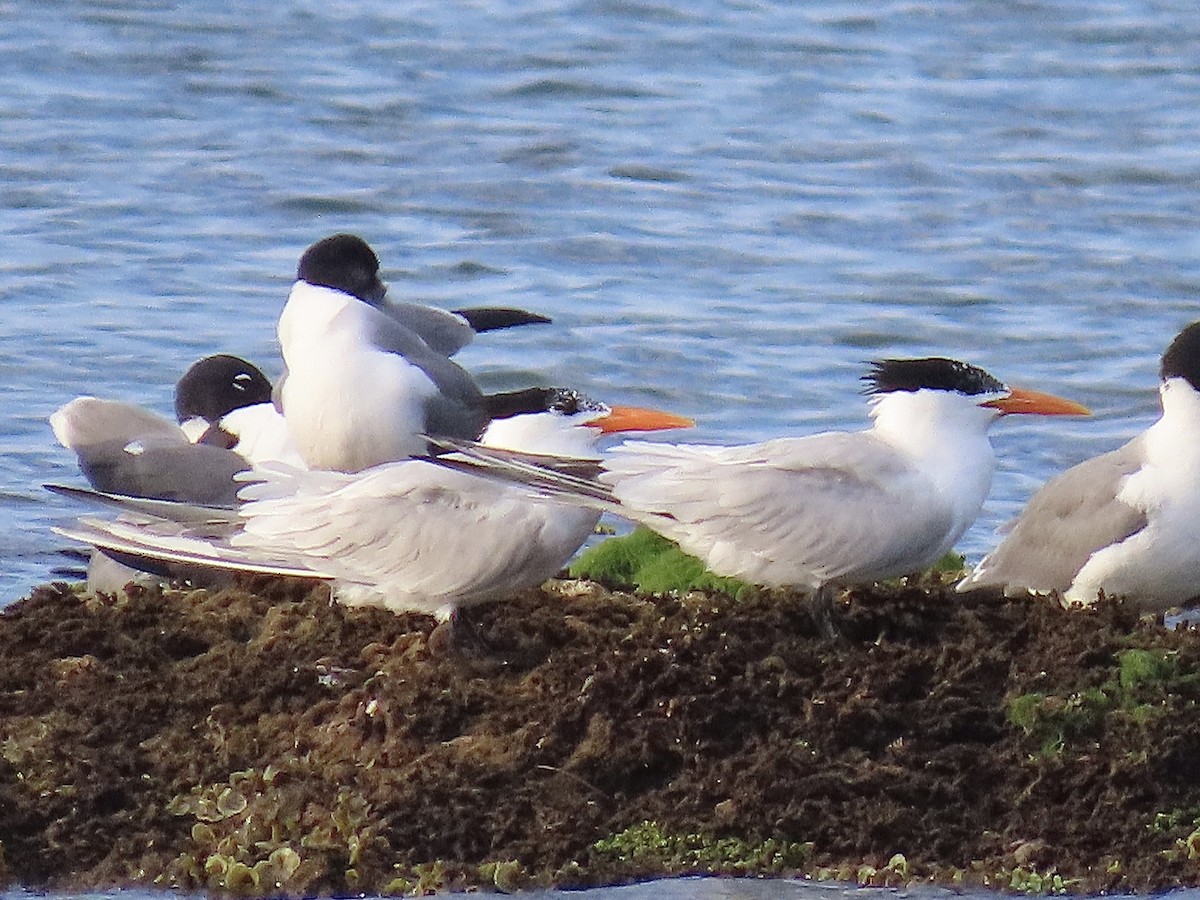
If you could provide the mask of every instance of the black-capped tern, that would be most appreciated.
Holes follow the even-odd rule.
[[[593,531],[599,512],[532,497],[525,490],[451,470],[425,460],[409,459],[350,473],[282,468],[257,470],[237,510],[205,510],[181,506],[182,522],[147,513],[147,506],[129,502],[130,512],[114,521],[85,518],[58,533],[109,550],[171,563],[332,581],[336,599],[350,605],[379,605],[398,611],[448,612],[452,607],[501,598],[553,576]],[[605,406],[566,389],[535,389],[523,393],[526,411],[492,422],[488,438],[516,451],[547,453],[568,457],[580,468],[597,459],[594,445],[601,435],[691,426],[692,421],[652,410]],[[121,498],[97,498],[118,503]]]
[[[991,487],[996,460],[987,432],[991,423],[1004,414],[1084,415],[1087,408],[1050,395],[1010,388],[980,368],[945,358],[881,360],[865,377],[873,427],[857,433],[833,432],[739,446],[714,446],[628,442],[607,452],[597,477],[583,477],[546,460],[539,461],[460,441],[444,441],[443,448],[459,450],[485,471],[526,485],[546,495],[612,512],[654,529],[704,561],[711,571],[765,586],[817,589],[916,572],[937,562],[975,520]],[[460,466],[451,456],[445,464]]]

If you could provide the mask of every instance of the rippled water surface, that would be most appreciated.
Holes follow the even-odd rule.
[[[1007,380],[1067,394],[1096,408],[1093,421],[1003,421],[993,430],[1003,463],[986,511],[960,548],[977,557],[994,542],[992,533],[1050,473],[1118,443],[1154,419],[1157,357],[1180,325],[1200,316],[1200,16],[1185,2],[708,2],[300,2],[0,2],[0,379],[3,383],[3,467],[0,471],[0,604],[50,577],[58,544],[47,528],[78,510],[42,492],[43,481],[79,480],[73,457],[54,443],[45,418],[79,393],[139,401],[169,414],[172,383],[196,357],[221,350],[244,355],[279,373],[274,324],[303,248],[339,229],[360,233],[378,249],[394,296],[445,305],[515,304],[553,315],[554,326],[481,338],[461,359],[490,386],[566,383],[613,402],[652,402],[698,419],[694,440],[733,442],[865,422],[858,380],[865,360],[885,355],[947,354],[975,361]]]

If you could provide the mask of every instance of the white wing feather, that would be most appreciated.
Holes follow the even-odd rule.
[[[951,533],[952,514],[931,493],[931,486],[900,452],[866,433],[829,433],[801,438],[784,438],[750,446],[716,447],[630,442],[610,451],[601,480],[609,484],[629,517],[655,528],[707,562],[712,570],[769,585],[818,585],[829,581],[879,578],[921,569],[940,557],[959,535]]]

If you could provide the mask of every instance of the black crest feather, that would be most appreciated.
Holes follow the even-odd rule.
[[[604,409],[604,405],[573,389],[552,387],[553,388],[531,388],[517,391],[492,394],[485,397],[486,408],[490,419],[508,418],[517,415],[553,411],[565,415],[573,415],[582,411],[591,411],[598,412]]]
[[[934,357],[928,358],[878,360],[871,363],[872,369],[861,379],[868,384],[864,392],[871,394],[882,394],[900,391],[913,392],[924,389],[950,391],[971,395],[1001,393],[1007,390],[1004,384],[981,368],[951,359]]]

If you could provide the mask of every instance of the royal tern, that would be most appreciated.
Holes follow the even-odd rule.
[[[446,612],[452,607],[502,598],[551,578],[592,532],[600,513],[530,496],[526,490],[448,469],[425,460],[408,459],[354,473],[283,469],[256,471],[257,481],[242,491],[243,504],[236,510],[207,510],[208,517],[197,524],[193,508],[183,508],[185,523],[143,513],[146,507],[131,502],[130,513],[114,521],[83,519],[74,527],[57,529],[60,534],[102,548],[168,562],[332,581],[336,600],[351,605],[380,605],[396,611]],[[601,435],[691,426],[691,421],[652,410],[603,406],[572,391],[534,388],[523,393],[526,411],[492,423],[488,437],[514,450],[545,452],[570,457],[582,468],[595,454],[594,445]]]
[[[715,573],[770,587],[798,587],[816,591],[840,584],[869,581],[922,570],[940,559],[976,518],[989,491],[996,463],[987,432],[993,421],[1004,414],[1088,414],[1083,406],[1049,395],[1009,388],[982,369],[949,359],[884,359],[865,376],[873,427],[858,433],[832,432],[731,447],[628,442],[606,453],[599,476],[590,478],[559,470],[553,461],[538,461],[460,441],[442,441],[443,448],[460,450],[485,472],[525,484],[544,494],[615,513],[657,531],[703,561]],[[445,465],[464,465],[449,457]]]
[[[1119,449],[1088,459],[1052,479],[1036,492],[1002,541],[957,587],[961,592],[1001,584],[1009,594],[1057,592],[1064,604],[1092,605],[1100,595],[1125,597],[1144,611],[1164,611],[1200,595],[1200,322],[1184,327],[1161,357],[1160,377],[1161,418]]]
[[[287,370],[280,390],[282,411],[299,452],[309,467],[351,472],[427,452],[422,433],[478,439],[489,420],[485,399],[469,374],[447,357],[473,330],[467,318],[426,307],[388,304],[376,253],[358,237],[340,233],[311,245],[301,257],[296,280],[278,323],[278,334]],[[497,315],[510,314],[507,324],[520,324],[521,311],[490,309],[482,327],[488,327]]]

